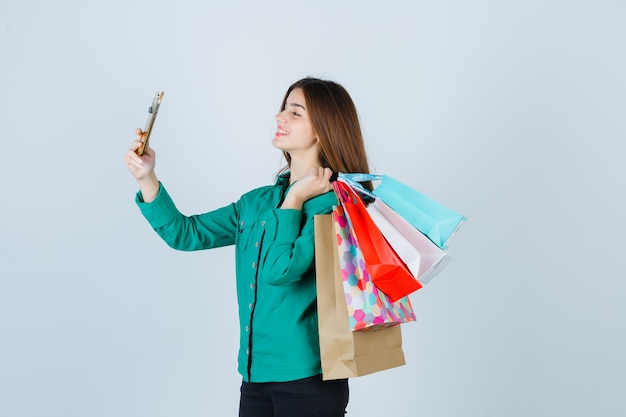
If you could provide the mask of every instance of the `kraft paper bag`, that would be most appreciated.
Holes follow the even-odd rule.
[[[322,371],[324,380],[340,379],[361,376],[400,366],[405,364],[400,325],[364,332],[355,332],[350,329],[346,301],[341,277],[333,218],[329,215],[315,215],[315,257],[318,312],[318,323]]]

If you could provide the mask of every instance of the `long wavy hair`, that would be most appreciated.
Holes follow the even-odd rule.
[[[329,167],[334,173],[369,173],[369,166],[361,129],[355,105],[345,88],[336,82],[308,77],[295,82],[288,88],[281,105],[280,112],[285,109],[287,99],[292,90],[301,89],[305,98],[307,111],[309,115],[313,129],[319,140],[320,148],[320,162],[324,168]],[[287,152],[283,152],[288,165],[287,170],[291,163],[291,158]],[[371,184],[367,182],[366,186],[371,189]]]

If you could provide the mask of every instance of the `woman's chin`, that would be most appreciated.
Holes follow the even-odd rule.
[[[275,135],[271,142],[274,147],[281,150],[284,150],[284,144],[281,144],[281,138]]]

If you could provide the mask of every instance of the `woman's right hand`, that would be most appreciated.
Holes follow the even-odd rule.
[[[142,144],[141,138],[143,133],[141,129],[136,129],[136,137],[132,144],[130,149],[126,153],[124,159],[128,169],[135,178],[139,182],[153,175],[155,166],[155,152],[147,145],[142,156],[137,155],[137,151]]]
[[[143,200],[146,204],[152,201],[157,197],[159,191],[160,185],[154,171],[155,165],[155,152],[147,145],[142,156],[137,156],[137,150],[142,144],[141,138],[143,133],[141,129],[136,129],[136,138],[131,147],[125,154],[124,159],[128,169],[137,181],[141,191]]]

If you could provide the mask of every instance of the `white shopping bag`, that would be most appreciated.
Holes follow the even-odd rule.
[[[448,265],[452,258],[448,253],[439,247],[381,200],[377,198],[369,205],[367,209],[371,217],[382,233],[385,238],[396,252],[399,257],[403,260],[411,272],[422,284],[426,284],[436,275]]]

